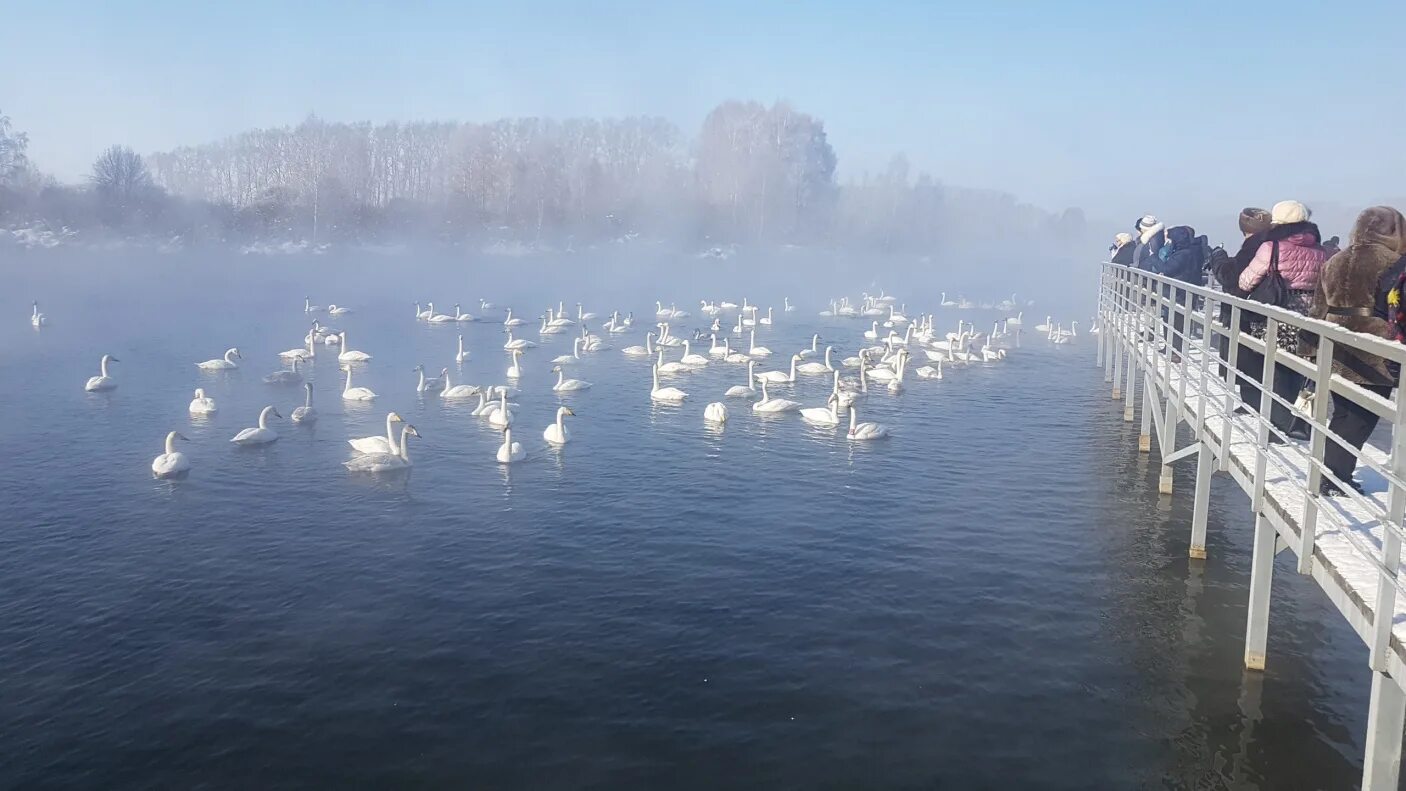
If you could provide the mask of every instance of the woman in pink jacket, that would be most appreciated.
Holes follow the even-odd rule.
[[[1241,275],[1238,284],[1244,292],[1251,292],[1269,273],[1273,262],[1277,261],[1277,267],[1289,290],[1288,298],[1280,307],[1307,315],[1325,263],[1330,255],[1321,245],[1321,232],[1310,220],[1310,210],[1300,202],[1290,200],[1276,203],[1271,211],[1271,226],[1252,260]],[[1288,403],[1295,403],[1305,378],[1290,369],[1276,363],[1272,384],[1274,394]],[[1271,409],[1271,424],[1291,439],[1304,440],[1309,438],[1308,426],[1295,418],[1287,407],[1275,401]],[[1248,363],[1240,369],[1258,380],[1262,371],[1264,357],[1250,350],[1242,349],[1242,358]],[[1277,337],[1277,347],[1289,353],[1297,352],[1298,332],[1282,328]],[[1250,333],[1264,340],[1267,324],[1262,316],[1250,316]],[[1249,406],[1257,410],[1257,400],[1252,395]],[[1283,441],[1271,433],[1271,443]]]

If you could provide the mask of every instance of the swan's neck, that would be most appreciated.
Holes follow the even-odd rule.
[[[176,432],[169,432],[165,441],[165,452],[167,455],[175,453],[175,448]]]
[[[652,389],[657,391],[659,388],[659,375],[658,366],[656,365],[652,367]]]
[[[227,350],[224,356],[225,361],[233,363],[234,359],[234,350]]]
[[[558,409],[556,423],[559,433],[564,431],[564,419],[566,412],[562,407]]]
[[[407,425],[402,430],[398,449],[393,448],[393,450],[397,450],[400,457],[403,461],[408,463],[408,438],[411,427]]]
[[[766,379],[763,379],[761,383],[762,385],[762,396],[761,401],[765,402],[769,400],[769,396],[767,387],[768,383]]]
[[[854,405],[850,405],[850,431],[854,432],[857,426],[857,409]]]
[[[346,370],[347,377],[344,388],[344,392],[352,390],[352,372],[349,366]]]
[[[305,389],[305,407],[310,408],[312,407],[312,392],[311,385]]]
[[[558,369],[558,381],[557,385],[559,386],[563,384],[564,378],[564,371]]]
[[[825,355],[825,364],[827,368],[832,368],[831,361],[832,348],[828,346]]]
[[[100,373],[103,378],[108,378],[108,369],[109,359],[107,355],[105,355],[101,358],[100,365]]]
[[[420,390],[423,390],[425,386],[425,373],[422,367],[419,371],[419,380],[418,385]]]
[[[272,412],[273,408],[272,406],[266,406],[260,413],[258,421],[258,425],[259,429],[263,430],[267,429],[267,421],[268,415]]]

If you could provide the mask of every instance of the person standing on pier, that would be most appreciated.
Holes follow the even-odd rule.
[[[1321,244],[1322,237],[1317,225],[1309,221],[1310,210],[1299,201],[1287,200],[1275,204],[1271,211],[1272,225],[1254,257],[1239,278],[1238,285],[1252,299],[1256,299],[1256,288],[1268,277],[1277,276],[1283,279],[1288,291],[1280,295],[1277,307],[1305,314],[1309,308],[1328,254]],[[1276,365],[1271,386],[1274,394],[1290,404],[1295,402],[1305,379],[1287,367]],[[1295,418],[1288,407],[1275,400],[1271,409],[1271,423],[1291,439],[1309,439],[1308,428]],[[1277,337],[1278,349],[1294,354],[1297,349],[1298,333],[1282,330]],[[1255,337],[1265,338],[1267,322],[1253,321],[1249,330]],[[1256,397],[1246,401],[1252,404],[1260,400]]]
[[[1198,286],[1203,284],[1203,267],[1205,263],[1205,255],[1203,247],[1190,226],[1174,226],[1166,231],[1166,243],[1152,260],[1152,270],[1160,275]],[[1172,345],[1175,352],[1179,353],[1183,344],[1184,315],[1179,312],[1173,318],[1173,331]],[[1187,307],[1186,292],[1177,288],[1174,293],[1164,294],[1172,299],[1174,304]]]
[[[1136,245],[1133,256],[1133,265],[1139,269],[1150,270],[1155,259],[1165,240],[1164,225],[1153,215],[1148,214],[1140,218],[1135,225],[1136,237]]]
[[[1113,244],[1110,249],[1110,262],[1127,266],[1131,266],[1133,262],[1133,256],[1136,247],[1134,235],[1127,233],[1119,233],[1115,235]]]
[[[1239,279],[1265,240],[1271,225],[1271,216],[1268,210],[1256,207],[1245,207],[1239,214],[1238,225],[1243,237],[1242,246],[1232,258],[1212,272],[1223,292],[1233,297],[1244,298],[1248,295],[1239,288]],[[1263,359],[1258,353],[1242,348],[1237,355],[1237,368],[1248,377],[1258,379],[1262,372]],[[1222,362],[1229,360],[1229,330],[1233,307],[1227,304],[1220,304],[1218,323],[1228,331],[1216,337]],[[1258,403],[1258,399],[1251,399],[1255,387],[1244,380],[1240,380],[1239,385],[1242,400],[1248,403]],[[1248,332],[1253,319],[1259,315],[1242,310],[1240,322],[1241,332]],[[1221,376],[1226,375],[1222,367]]]
[[[1347,248],[1327,261],[1317,286],[1308,316],[1336,323],[1350,330],[1393,340],[1396,328],[1389,322],[1388,294],[1397,287],[1402,262],[1406,262],[1406,218],[1395,208],[1380,206],[1367,209],[1357,218]],[[1389,397],[1398,374],[1386,359],[1335,344],[1332,365],[1335,373],[1382,397]],[[1335,392],[1332,396],[1333,415],[1327,427],[1359,451],[1378,424],[1378,414]],[[1324,449],[1324,464],[1334,477],[1360,492],[1361,488],[1352,478],[1358,460],[1353,452],[1329,438]],[[1320,487],[1320,494],[1331,496],[1343,495],[1341,487],[1326,477]],[[1316,338],[1306,336],[1301,345],[1307,356],[1316,356]]]

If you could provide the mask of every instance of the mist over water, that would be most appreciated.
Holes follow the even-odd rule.
[[[0,438],[12,463],[0,467],[0,727],[0,787],[298,786],[649,787],[1351,787],[1360,774],[1368,676],[1360,643],[1314,587],[1284,565],[1277,577],[1267,674],[1243,675],[1240,662],[1251,525],[1243,495],[1226,481],[1213,486],[1208,562],[1187,561],[1191,498],[1156,496],[1157,465],[1136,453],[1135,427],[1121,423],[1088,342],[1054,347],[1030,331],[1004,364],[952,367],[939,382],[910,381],[902,396],[873,392],[860,412],[893,428],[891,440],[860,445],[791,417],[757,418],[739,401],[725,429],[705,428],[700,413],[746,370],[719,363],[669,382],[691,393],[682,408],[650,404],[648,367],[618,351],[641,340],[657,299],[694,312],[704,298],[776,306],[776,323],[757,339],[779,352],[806,347],[813,332],[851,354],[867,322],[819,318],[829,298],[885,288],[916,314],[948,297],[1037,299],[1026,319],[1087,317],[1092,286],[1009,250],[957,261],[846,257],[801,249],[716,260],[668,252],[595,250],[573,255],[502,257],[423,251],[286,256],[46,252],[9,259],[0,306]],[[532,339],[517,419],[530,459],[507,469],[492,462],[499,436],[468,409],[415,394],[412,366],[448,367],[455,382],[500,383],[508,362],[500,324],[429,326],[410,313],[428,300],[478,314],[480,298],[532,318],[561,299],[599,313],[634,311],[637,325],[570,371],[595,387],[560,399],[548,390],[550,358],[569,350],[570,335]],[[270,402],[287,415],[303,394],[259,381],[306,332],[302,296],[356,310],[329,320],[375,358],[355,378],[381,395],[371,406],[342,403],[334,347],[322,347],[310,371],[322,419],[312,428],[276,423],[281,439],[265,449],[235,448],[227,440]],[[347,438],[379,433],[393,408],[421,431],[408,476],[354,476],[343,469]],[[148,466],[169,429],[186,433],[194,469],[187,481],[153,482]],[[577,410],[569,446],[551,451],[539,437],[560,402]],[[82,392],[102,352],[118,355],[116,392]],[[831,381],[822,375],[777,390],[810,406],[822,403]],[[193,366],[236,345],[245,355],[240,370],[212,376]],[[195,422],[185,408],[197,385],[219,402],[214,418]],[[1001,313],[942,310],[939,328],[965,318],[983,329]],[[38,333],[25,321],[33,298],[51,319]],[[458,333],[473,355],[461,368],[452,363]]]

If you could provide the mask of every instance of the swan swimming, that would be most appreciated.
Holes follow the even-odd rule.
[[[371,355],[361,351],[349,349],[346,340],[346,332],[343,331],[338,334],[342,350],[338,356],[339,361],[344,362],[359,362],[368,361],[372,359]]]
[[[346,372],[346,379],[342,396],[344,400],[355,401],[368,401],[373,400],[377,397],[376,393],[368,388],[352,386],[352,370],[350,366],[342,366],[342,370]]]
[[[760,413],[779,413],[797,410],[801,407],[801,403],[783,398],[771,398],[767,391],[767,383],[766,379],[761,379],[762,391],[762,399],[752,404],[753,411]]]
[[[675,387],[660,388],[659,383],[659,367],[657,363],[652,366],[653,383],[650,396],[653,401],[669,403],[676,403],[684,401],[687,397],[687,393]]]
[[[505,375],[509,379],[516,379],[521,378],[523,371],[520,362],[522,351],[516,347],[511,350],[511,361]]]
[[[812,361],[805,362],[799,365],[796,369],[797,372],[803,374],[819,374],[828,373],[835,370],[831,363],[831,355],[834,347],[827,346],[824,357],[824,362]],[[797,359],[801,358],[799,354],[795,358]]]
[[[239,367],[235,360],[242,359],[242,356],[237,348],[230,348],[224,354],[223,358],[209,360],[202,362],[196,364],[198,368],[205,370],[226,370],[235,369]]]
[[[366,454],[383,453],[397,453],[397,448],[393,431],[393,424],[397,422],[404,422],[402,417],[395,412],[388,412],[386,419],[386,435],[365,437],[348,440],[348,444],[357,452]]]
[[[818,344],[820,339],[819,333],[812,335],[812,343],[811,347],[802,350],[796,353],[803,358],[808,358],[820,355],[819,354]]]
[[[189,411],[191,414],[202,415],[214,414],[217,410],[215,401],[211,398],[207,397],[203,388],[197,388],[194,392],[194,397],[189,406]]]
[[[768,347],[760,347],[756,345],[755,329],[750,334],[750,347],[747,353],[753,357],[764,357],[769,356],[773,353]]]
[[[704,414],[704,420],[709,423],[722,424],[726,423],[729,416],[727,406],[721,402],[711,402],[705,407]]]
[[[504,438],[503,442],[496,452],[496,460],[500,463],[506,464],[520,461],[524,459],[526,455],[525,451],[520,443],[512,441],[511,427],[506,427],[503,434]]]
[[[545,441],[553,445],[563,445],[570,440],[570,435],[564,424],[564,417],[569,415],[574,416],[574,411],[567,407],[562,406],[557,410],[555,422],[546,427],[543,434]]]
[[[573,364],[580,361],[580,348],[583,342],[582,338],[578,337],[573,339],[573,349],[571,354],[566,354],[560,355],[552,360],[555,365]]]
[[[33,327],[38,328],[43,326],[47,323],[47,319],[45,315],[39,311],[37,300],[33,304],[33,312],[31,318],[31,323]]]
[[[647,333],[645,345],[641,346],[637,345],[625,347],[621,352],[627,355],[634,356],[652,357],[655,353],[651,342],[654,336],[653,333]]]
[[[570,391],[577,391],[589,389],[592,385],[590,382],[576,379],[564,379],[564,370],[559,364],[553,368],[553,371],[558,373],[558,382],[552,386],[552,390],[557,392]]]
[[[256,445],[270,443],[278,439],[278,434],[267,426],[267,422],[270,417],[282,418],[274,406],[268,405],[261,410],[256,428],[246,428],[237,433],[229,442],[244,445]]]
[[[660,373],[671,374],[689,372],[694,369],[680,362],[674,361],[664,362],[664,349],[660,347],[657,351],[657,360],[655,366]]]
[[[189,472],[191,465],[189,459],[182,453],[175,450],[175,443],[177,439],[188,441],[183,435],[172,430],[165,438],[165,451],[154,458],[151,467],[154,477],[163,479],[180,477]]]
[[[350,308],[333,304],[329,304],[327,311],[329,315],[343,315],[353,312]]]
[[[800,413],[802,418],[811,423],[831,426],[838,425],[840,421],[838,414],[838,397],[833,392],[827,399],[826,407],[819,407],[801,408]]]
[[[514,414],[508,407],[506,392],[500,394],[499,408],[488,413],[488,417],[490,425],[502,428],[509,427],[512,423],[514,418]]]
[[[503,324],[507,327],[521,326],[526,323],[524,319],[513,317],[511,307],[505,310],[507,314]]]
[[[90,392],[114,390],[117,386],[117,381],[109,375],[108,368],[109,363],[121,362],[117,357],[106,354],[100,360],[100,375],[89,378],[85,385],[85,390]]]
[[[464,349],[463,336],[459,334],[458,339],[458,350],[455,356],[456,363],[461,363],[461,364],[469,359],[469,353]]]
[[[303,375],[298,369],[301,359],[296,357],[291,358],[292,370],[283,369],[269,374],[263,377],[263,382],[267,384],[282,385],[294,385],[302,383],[303,379]]]
[[[420,436],[415,428],[407,423],[402,430],[399,445],[398,452],[388,453],[375,453],[362,455],[342,463],[349,470],[355,472],[385,472],[409,468],[411,464],[408,454],[408,438]]]
[[[850,410],[850,423],[847,437],[851,440],[873,440],[887,437],[889,432],[888,428],[882,424],[874,422],[858,422],[856,406],[851,405]]]
[[[414,373],[418,373],[418,380],[416,388],[417,392],[423,393],[440,391],[444,389],[446,385],[446,381],[445,376],[426,378],[424,364],[417,364],[413,370]],[[447,374],[447,371],[442,371],[442,374]]]
[[[800,356],[792,355],[789,373],[784,373],[780,371],[766,371],[756,375],[759,382],[766,383],[780,384],[787,383],[794,383],[796,378],[797,364]]]
[[[679,362],[685,365],[695,367],[701,367],[706,366],[710,362],[707,357],[691,352],[689,340],[684,340],[683,344],[684,348],[684,353]]]
[[[304,312],[308,314],[315,313],[319,313],[324,311],[323,307],[311,304],[309,296],[305,296],[305,303]]]
[[[279,353],[278,356],[284,359],[299,359],[305,361],[315,359],[315,346],[313,333],[310,331],[309,335],[305,340],[305,346],[287,350]]]
[[[732,386],[724,393],[725,397],[734,397],[751,398],[757,396],[757,390],[750,384],[756,379],[755,374],[755,361],[749,361],[746,384]]]
[[[441,372],[444,386],[440,393],[440,397],[444,399],[458,399],[469,398],[479,393],[479,388],[467,384],[453,385],[449,378],[447,370]]]
[[[300,424],[309,425],[316,422],[318,418],[318,414],[312,404],[313,392],[313,386],[311,382],[304,382],[305,396],[305,404],[294,409],[291,415],[291,421],[295,424]]]
[[[512,331],[508,330],[508,338],[503,347],[506,350],[518,350],[531,348],[535,348],[537,344],[526,339],[514,339]]]

